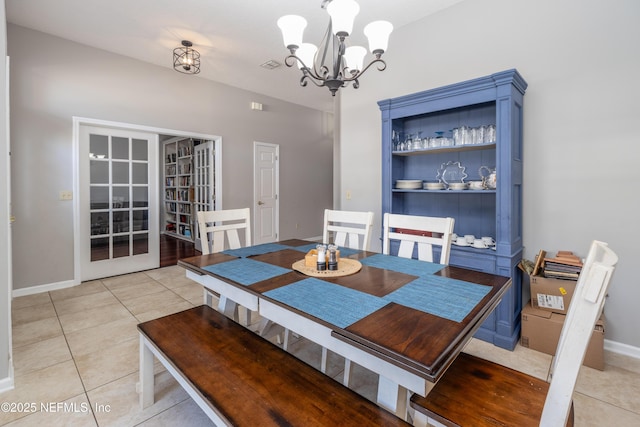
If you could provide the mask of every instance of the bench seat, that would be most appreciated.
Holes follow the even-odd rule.
[[[144,408],[153,404],[153,356],[156,356],[209,417],[218,425],[251,426],[368,426],[408,426],[405,422],[271,343],[208,306],[204,305],[171,315],[139,324],[141,351],[140,368],[141,403]]]

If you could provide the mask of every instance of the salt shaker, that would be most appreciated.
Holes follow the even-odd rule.
[[[326,270],[326,247],[323,245],[317,245],[317,270],[322,271]]]

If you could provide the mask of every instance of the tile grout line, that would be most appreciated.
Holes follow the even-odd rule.
[[[56,319],[59,325],[72,361],[77,374],[83,389],[83,393],[85,397],[89,403],[89,407],[96,426],[98,426],[98,422],[90,400],[88,394],[84,381],[79,371],[77,364],[76,359],[70,347],[65,330],[61,322],[57,307],[51,295],[51,292],[47,292],[52,305],[56,314]]]

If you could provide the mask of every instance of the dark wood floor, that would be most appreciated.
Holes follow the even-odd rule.
[[[160,267],[172,266],[177,264],[178,259],[202,254],[196,250],[193,242],[190,242],[163,234],[160,234]]]

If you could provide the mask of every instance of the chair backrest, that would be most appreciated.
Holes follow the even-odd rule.
[[[416,244],[418,248],[418,259],[425,261],[448,265],[450,253],[454,223],[454,218],[416,216],[385,213],[383,229],[383,254],[390,254],[391,240],[400,240],[400,245],[397,255],[406,258],[412,258]],[[442,247],[439,260],[434,260],[433,249],[434,245]]]
[[[199,230],[203,255],[219,252],[225,249],[225,235],[227,236],[228,246],[229,249],[237,249],[241,247],[240,239],[238,231],[244,229],[245,238],[245,242],[244,246],[251,246],[250,211],[249,207],[241,209],[222,210],[212,211],[201,211],[197,212]]]
[[[587,347],[595,325],[602,312],[605,298],[612,275],[618,260],[617,255],[603,242],[593,241],[577,282],[576,286],[565,320],[550,373],[551,382],[541,417],[540,426],[564,426],[570,410],[572,398],[579,370],[583,362]]]
[[[373,224],[374,212],[341,211],[326,209],[324,215],[323,243],[327,244],[333,243],[340,247],[347,247],[352,249],[369,250],[371,238],[371,232]],[[332,234],[333,240],[329,240]]]

